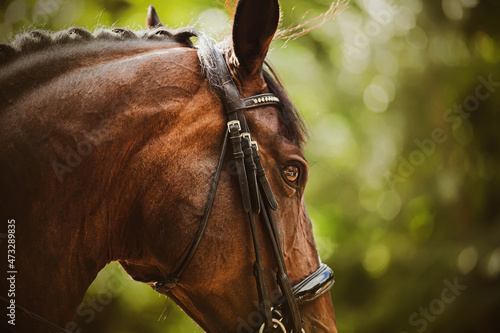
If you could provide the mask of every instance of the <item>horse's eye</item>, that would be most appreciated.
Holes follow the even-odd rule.
[[[298,167],[291,165],[284,167],[283,172],[284,177],[290,182],[295,184],[298,183],[300,174],[300,170]]]

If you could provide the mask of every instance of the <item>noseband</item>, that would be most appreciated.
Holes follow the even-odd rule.
[[[224,57],[221,52],[214,48],[214,59],[222,84],[218,85],[212,85],[221,98],[228,117],[227,128],[215,175],[211,185],[208,199],[204,210],[204,214],[194,239],[187,254],[175,272],[171,274],[165,281],[158,281],[154,283],[155,290],[161,293],[166,293],[176,286],[195,253],[203,235],[211,212],[221,174],[228,143],[231,143],[242,201],[243,208],[248,215],[253,241],[255,255],[254,270],[261,312],[264,320],[259,332],[272,332],[279,328],[283,332],[304,332],[298,305],[313,301],[328,291],[334,283],[334,273],[326,264],[321,264],[319,269],[292,288],[288,275],[278,235],[274,212],[279,207],[266,176],[258,150],[258,143],[252,140],[244,114],[245,110],[268,105],[276,105],[280,103],[280,99],[271,93],[264,94],[242,99],[230,73]],[[278,302],[271,302],[265,278],[261,249],[255,215],[260,215],[260,220],[267,231],[277,267],[277,280],[282,296]]]

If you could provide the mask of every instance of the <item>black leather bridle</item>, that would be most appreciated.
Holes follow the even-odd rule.
[[[223,55],[218,50],[214,48],[215,59],[217,68],[221,75],[223,84],[219,87],[215,87],[223,100],[224,108],[228,115],[227,129],[224,140],[215,175],[211,185],[208,199],[204,211],[204,215],[187,254],[175,272],[171,274],[166,280],[153,282],[155,290],[161,293],[167,293],[176,286],[195,253],[202,238],[211,212],[221,174],[228,143],[232,143],[233,155],[236,166],[243,207],[249,218],[255,252],[254,273],[256,280],[259,300],[264,321],[257,332],[272,332],[279,328],[283,332],[304,332],[298,306],[313,301],[328,291],[334,284],[334,274],[330,267],[322,263],[317,270],[293,287],[291,286],[278,236],[274,213],[278,205],[268,181],[259,155],[257,142],[252,140],[244,114],[244,110],[269,105],[276,105],[281,102],[274,94],[269,93],[241,99],[238,89],[232,78]],[[256,214],[260,216],[269,237],[277,266],[277,282],[283,295],[278,302],[271,302],[265,279],[265,274],[262,262],[262,256],[255,218]],[[69,332],[16,303],[16,307],[31,318],[56,331],[65,333]],[[1,301],[8,303],[8,300],[0,296]]]
[[[304,332],[298,305],[310,302],[327,292],[334,283],[334,273],[326,264],[321,264],[319,269],[292,288],[288,275],[278,235],[274,214],[278,205],[269,183],[259,155],[257,142],[252,140],[244,114],[244,110],[269,105],[276,105],[281,102],[274,94],[268,93],[242,99],[221,52],[214,49],[215,64],[220,72],[222,85],[216,88],[223,102],[225,110],[228,116],[227,129],[217,167],[211,186],[203,217],[196,234],[187,254],[175,272],[171,274],[165,281],[158,281],[154,283],[155,290],[162,293],[167,293],[176,286],[195,253],[202,238],[212,209],[229,141],[232,147],[242,201],[243,209],[247,212],[251,230],[255,254],[254,271],[261,310],[264,320],[258,332],[272,332],[276,329],[280,328],[282,332]],[[267,231],[277,266],[277,282],[283,295],[278,303],[271,302],[265,279],[261,249],[255,215],[259,215],[264,226]]]

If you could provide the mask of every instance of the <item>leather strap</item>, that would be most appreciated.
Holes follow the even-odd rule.
[[[294,296],[291,285],[286,268],[286,266],[276,228],[276,224],[274,218],[274,213],[266,203],[262,202],[264,209],[261,210],[261,216],[267,229],[270,241],[274,254],[278,269],[277,274],[277,282],[285,299],[286,305],[292,321],[293,332],[301,332],[302,326],[301,318],[297,303]]]
[[[244,212],[249,212],[251,208],[251,202],[248,182],[244,158],[245,156],[242,147],[242,139],[240,135],[241,125],[240,121],[231,123],[231,120],[228,124],[228,128],[230,133],[230,139],[232,144],[233,150],[233,157],[235,162],[241,196]]]
[[[244,150],[245,160],[245,165],[247,172],[247,176],[249,187],[252,210],[254,214],[260,214],[260,196],[259,189],[257,181],[257,169],[256,165],[254,161],[254,150],[256,150],[256,146],[252,146],[251,138],[249,133],[242,133],[241,135],[242,137]]]
[[[264,197],[272,210],[277,210],[278,204],[276,199],[273,193],[267,178],[265,169],[263,167],[260,155],[255,151],[254,155],[254,159],[257,169],[258,180]]]
[[[192,259],[198,247],[204,233],[214,202],[222,170],[224,158],[226,153],[228,140],[228,131],[225,131],[225,136],[223,142],[222,148],[215,174],[211,184],[211,186],[207,202],[205,206],[203,217],[193,241],[187,254],[175,272],[168,277],[167,280],[155,282],[154,287],[157,292],[164,293],[168,292],[171,289],[176,286],[186,268]]]
[[[256,281],[257,289],[258,293],[259,301],[263,310],[264,321],[267,327],[272,327],[272,320],[271,303],[267,286],[265,279],[265,273],[262,261],[262,256],[258,233],[254,214],[251,212],[248,213],[250,223],[255,255],[254,270],[254,274]]]

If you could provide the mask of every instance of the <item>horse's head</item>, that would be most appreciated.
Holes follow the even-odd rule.
[[[126,258],[121,258],[122,266],[137,280],[149,283],[158,291],[167,294],[208,332],[257,332],[264,322],[272,305],[274,318],[283,316],[283,323],[290,328],[295,327],[293,315],[295,301],[286,298],[288,278],[293,287],[320,269],[321,264],[313,237],[311,224],[302,198],[310,170],[302,149],[305,134],[303,125],[292,104],[271,69],[264,69],[266,55],[277,29],[280,15],[278,1],[260,1],[240,0],[235,13],[231,46],[223,47],[223,54],[207,45],[199,35],[199,52],[184,52],[177,60],[180,71],[166,74],[177,80],[189,80],[181,72],[204,72],[194,90],[182,101],[183,111],[177,114],[165,133],[159,133],[138,156],[133,168],[154,175],[143,188],[141,203],[134,209],[145,243],[137,246]],[[298,304],[305,332],[337,332],[330,294],[321,292],[331,283],[328,269],[324,269],[302,289],[308,304]],[[150,9],[147,21],[152,29],[161,25],[154,11]],[[245,172],[238,165],[238,144],[246,156],[241,159]],[[245,98],[272,93],[246,102],[250,107],[243,109]],[[228,147],[219,166],[218,160],[225,141]],[[246,190],[249,196],[246,204],[242,197]],[[259,156],[267,178],[259,168]],[[226,124],[231,120],[237,125],[235,129]],[[241,134],[248,131],[252,139]],[[216,171],[220,167],[220,181]],[[182,98],[169,95],[164,98]],[[200,71],[198,55],[202,62]]]

